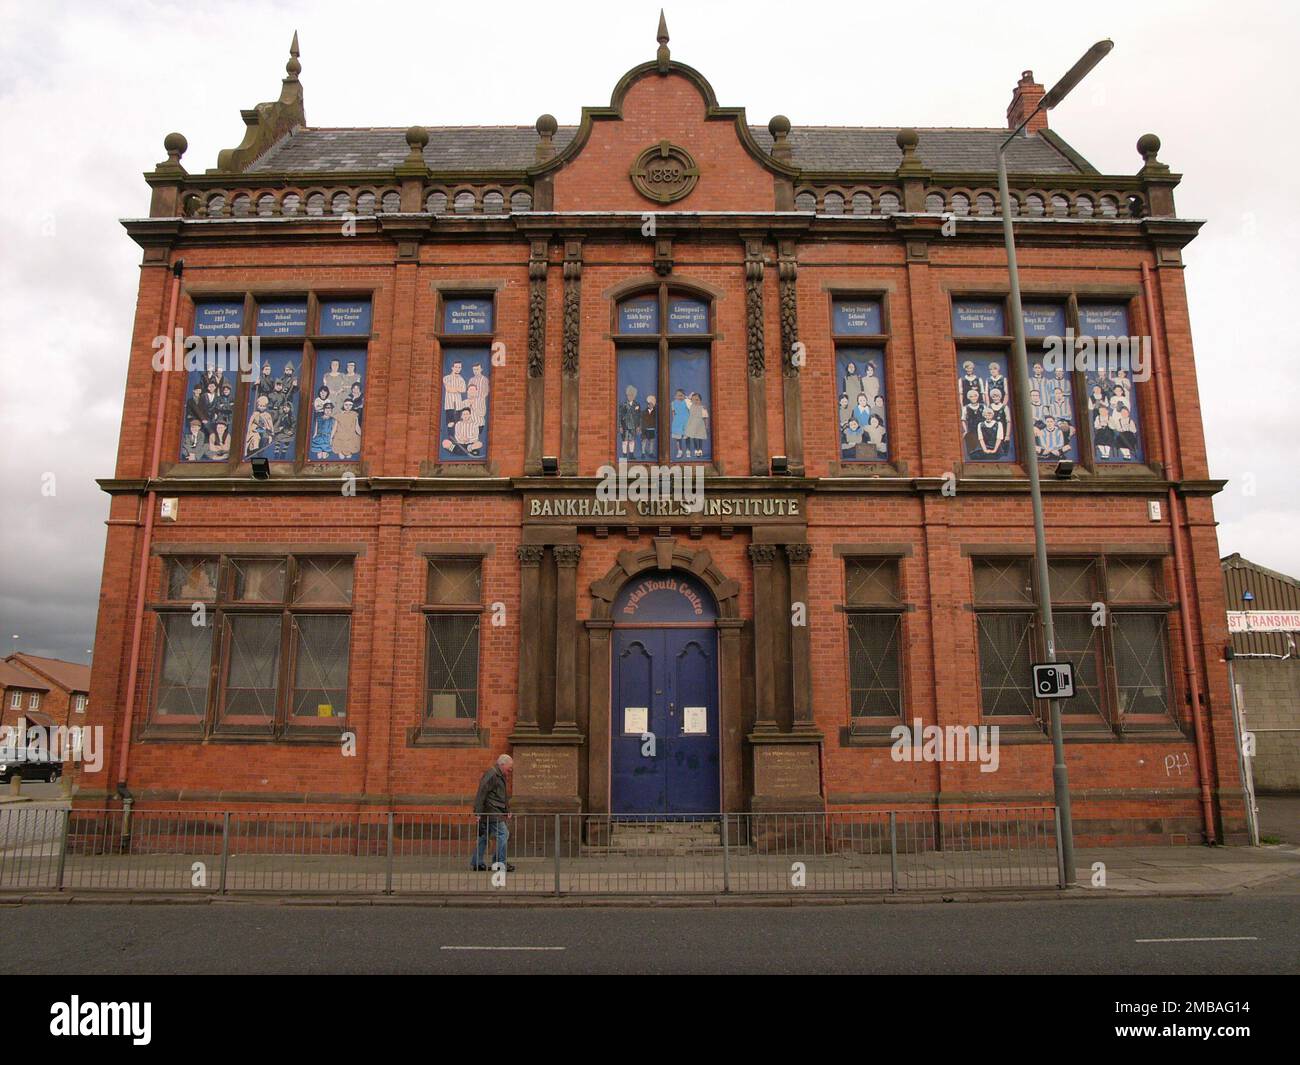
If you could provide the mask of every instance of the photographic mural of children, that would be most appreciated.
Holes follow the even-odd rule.
[[[838,418],[841,458],[846,461],[871,462],[886,461],[888,457],[888,443],[883,352],[869,349],[850,349],[837,352],[838,378],[844,386],[838,398]]]
[[[621,458],[631,458],[636,456],[640,448],[642,425],[642,406],[637,400],[637,388],[629,383],[624,390],[625,399],[618,407],[619,453]]]
[[[690,412],[690,407],[685,392],[681,389],[676,389],[671,407],[671,423],[670,430],[673,450],[672,457],[677,460],[686,457],[684,453],[686,428]]]
[[[1000,462],[1015,461],[1016,453],[1010,400],[1009,381],[1002,372],[1003,356],[963,353],[958,370],[957,383],[965,459],[969,461]],[[1048,401],[1040,391],[1051,387],[1051,382],[1040,374],[1038,388],[1031,377],[1030,401],[1037,430],[1038,414],[1046,410]]]
[[[181,448],[181,455],[182,461],[194,462],[205,461],[209,459],[207,440],[207,436],[204,431],[201,417],[193,416],[188,419],[188,428],[182,439]]]
[[[645,407],[642,412],[641,437],[641,459],[657,460],[657,437],[659,410],[657,406],[657,401],[655,395],[647,395]]]
[[[706,458],[705,451],[708,435],[707,421],[709,413],[699,392],[692,392],[690,398],[690,408],[684,432],[685,443],[689,456],[698,459]]]
[[[490,414],[490,379],[487,371],[486,352],[479,349],[444,349],[443,362],[440,440],[439,457],[448,460],[482,460],[487,454],[487,433]],[[466,377],[465,368],[468,362],[471,372]]]
[[[1131,463],[1144,461],[1133,381],[1125,365],[1112,371],[1103,364],[1086,374],[1089,414],[1093,432],[1093,446],[1096,459],[1100,462]]]
[[[229,459],[231,446],[231,439],[228,419],[223,415],[218,415],[212,431],[208,434],[207,443],[208,458],[212,461],[225,461]]]
[[[311,457],[318,460],[329,460],[332,454],[333,435],[335,427],[334,404],[327,398],[324,402],[320,412],[315,418],[312,435],[309,446]]]
[[[332,437],[332,450],[341,460],[351,460],[360,452],[361,436],[359,416],[354,409],[350,398],[344,397],[341,410],[335,414],[335,425]]]
[[[268,396],[258,395],[255,400],[246,431],[244,456],[245,460],[255,457],[268,457],[274,434],[274,423]]]
[[[212,369],[190,371],[187,380],[187,391],[182,419],[180,459],[187,462],[219,462],[229,460],[229,449],[213,449],[209,444],[219,421],[224,421],[227,434],[233,417],[236,370],[224,370]],[[196,446],[200,437],[204,446]],[[193,433],[197,422],[197,436]]]

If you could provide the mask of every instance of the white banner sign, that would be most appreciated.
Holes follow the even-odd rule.
[[[1300,630],[1300,611],[1228,611],[1229,633],[1291,632]]]

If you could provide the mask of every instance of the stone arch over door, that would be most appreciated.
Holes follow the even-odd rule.
[[[722,767],[722,805],[725,812],[739,812],[744,808],[742,760],[741,632],[744,624],[739,607],[740,583],[719,570],[707,549],[692,549],[669,537],[656,537],[650,546],[620,552],[614,565],[603,577],[589,585],[593,599],[590,619],[586,622],[589,644],[588,810],[601,814],[610,810],[609,760],[611,716],[611,637],[614,624],[611,607],[623,585],[647,573],[677,571],[692,575],[709,589],[717,605],[720,743]]]

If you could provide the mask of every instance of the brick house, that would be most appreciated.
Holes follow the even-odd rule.
[[[90,666],[16,651],[0,661],[0,682],[3,686],[3,716],[0,722],[4,727],[16,727],[21,733],[33,725],[73,727],[86,723],[91,673]]]
[[[1243,815],[1225,673],[1223,591],[1194,367],[1181,252],[1200,226],[1175,215],[1173,175],[1146,134],[1137,175],[1101,175],[1038,116],[1008,150],[1035,388],[1032,426],[1021,426],[1010,401],[1008,282],[994,169],[1005,128],[914,130],[751,125],[742,108],[720,105],[704,75],[672,58],[662,23],[656,53],[571,125],[338,129],[306,125],[296,36],[279,99],[245,112],[245,139],[205,172],[188,172],[179,133],[149,174],[150,214],[123,223],[144,251],[116,473],[99,483],[111,496],[90,716],[112,739],[102,773],[84,778],[79,804],[113,806],[121,788],[139,801],[463,810],[485,765],[501,751],[514,752],[518,809],[642,813],[1042,803],[1052,799],[1046,707],[1030,694],[1027,667],[1038,656],[1029,567],[1033,541],[1026,461],[1041,461],[1061,653],[1076,662],[1080,688],[1063,723],[1079,839],[1242,839]],[[1049,338],[1069,329],[1081,337],[1152,336],[1157,375],[1048,368]],[[999,764],[898,757],[897,727],[998,726]],[[677,479],[659,496],[607,483],[618,461]],[[180,332],[205,353],[158,373],[156,339]],[[1014,88],[1006,121],[1014,129],[1044,93],[1028,71]],[[222,364],[222,336],[246,338],[249,373]]]

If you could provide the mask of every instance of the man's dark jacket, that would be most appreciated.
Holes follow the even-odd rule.
[[[474,801],[474,812],[481,815],[504,814],[508,811],[507,783],[504,775],[498,766],[493,766],[484,773],[480,781]]]

